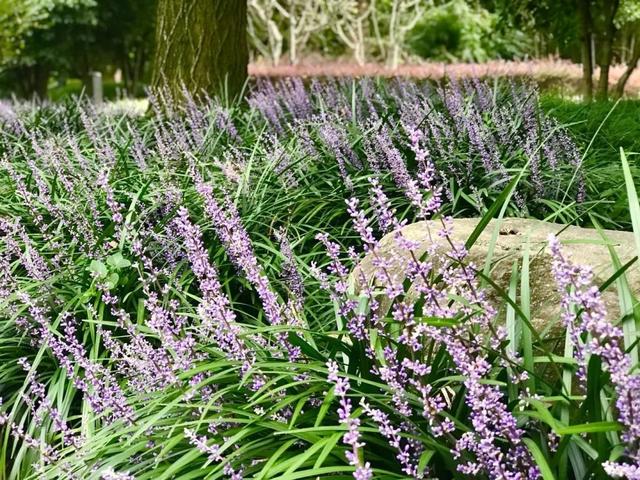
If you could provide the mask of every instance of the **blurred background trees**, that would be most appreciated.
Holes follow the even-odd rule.
[[[157,0],[98,0],[96,11],[97,20],[93,32],[91,47],[92,53],[99,62],[93,69],[112,72],[118,69],[121,73],[121,84],[125,91],[140,95],[143,91],[143,83],[148,81],[150,65],[153,58],[154,49],[155,21]]]
[[[88,61],[85,45],[88,39],[83,34],[91,30],[86,27],[95,25],[96,21],[94,0],[2,0],[0,4],[0,49],[3,81],[12,85],[15,89],[16,94],[26,96],[34,93],[41,97],[46,94],[49,80],[52,75],[64,75],[77,74],[83,63]]]
[[[479,62],[494,59],[562,58],[583,64],[585,97],[606,98],[609,94],[608,65],[620,63],[626,65],[626,71],[611,91],[619,96],[640,58],[640,0],[251,0],[247,0],[247,30],[251,61],[275,64],[296,64],[326,59],[358,63],[378,63],[393,67],[403,63],[414,63],[426,60],[442,62]],[[0,94],[37,95],[83,88],[92,70],[104,72],[106,94],[138,95],[151,80],[157,0],[0,0]]]
[[[153,49],[154,19],[157,0],[0,0],[0,90],[28,97],[34,95],[44,97],[52,85],[64,85],[70,77],[86,85],[91,70],[99,70],[113,77],[116,73],[122,88],[131,94],[140,93],[140,81],[146,78]]]

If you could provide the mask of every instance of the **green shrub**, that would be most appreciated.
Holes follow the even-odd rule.
[[[409,47],[418,55],[426,59],[450,61],[480,62],[495,58],[512,58],[520,56],[525,50],[527,46],[528,38],[524,32],[509,29],[504,32],[499,31],[498,26],[500,20],[498,15],[478,6],[473,6],[463,0],[453,0],[442,5],[427,9],[425,15],[409,35]]]

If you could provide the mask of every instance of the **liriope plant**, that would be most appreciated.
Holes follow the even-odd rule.
[[[1,472],[6,478],[442,478],[474,476],[493,478],[557,478],[632,474],[637,458],[634,415],[634,325],[626,318],[622,332],[602,321],[601,304],[585,269],[572,267],[553,239],[559,287],[567,290],[564,320],[574,347],[562,358],[549,351],[539,333],[529,330],[526,265],[513,270],[522,277],[521,306],[512,298],[517,290],[500,293],[508,308],[506,331],[477,279],[478,267],[466,262],[466,247],[449,243],[448,217],[465,198],[455,189],[456,169],[440,169],[428,115],[419,120],[411,106],[443,102],[459,137],[482,131],[480,138],[460,140],[458,154],[486,166],[483,176],[496,179],[486,217],[519,211],[527,193],[528,173],[498,161],[479,139],[489,140],[480,114],[467,118],[460,112],[492,106],[492,90],[480,83],[474,95],[443,91],[435,100],[410,84],[400,84],[374,94],[329,84],[310,87],[315,96],[299,85],[266,91],[280,106],[276,113],[264,113],[264,105],[227,106],[190,99],[180,107],[156,93],[154,118],[112,117],[82,105],[45,106],[13,118],[3,128],[3,193],[0,260],[2,441]],[[450,247],[450,253],[377,260],[375,281],[359,292],[351,288],[349,274],[364,254],[378,256],[380,234],[395,231],[397,244],[410,253],[414,245],[399,234],[404,221],[430,218],[434,238]],[[393,265],[418,284],[420,297],[415,299],[390,269]],[[509,325],[517,323],[531,343],[510,344]],[[544,363],[561,374],[551,378],[530,365]],[[398,115],[400,128],[393,128],[384,115]],[[378,308],[382,296],[393,300],[388,311]],[[528,155],[545,155],[542,141]],[[619,281],[626,266],[608,284]],[[599,349],[615,343],[614,352]],[[61,110],[66,121],[55,124]],[[575,375],[575,390],[566,386]]]

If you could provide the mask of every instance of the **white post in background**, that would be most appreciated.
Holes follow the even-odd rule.
[[[98,105],[103,102],[103,89],[102,76],[101,72],[95,71],[91,73],[92,85],[92,95],[94,104]]]

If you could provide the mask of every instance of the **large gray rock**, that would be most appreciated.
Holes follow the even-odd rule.
[[[548,234],[556,233],[564,245],[563,251],[574,263],[592,266],[594,273],[594,281],[599,286],[614,274],[613,263],[608,247],[612,246],[623,265],[636,255],[633,233],[607,230],[603,231],[606,241],[598,230],[555,224],[532,219],[506,218],[500,223],[499,232],[492,259],[490,277],[506,291],[510,282],[514,262],[522,265],[523,252],[529,248],[529,267],[531,300],[530,305],[532,322],[538,332],[557,330],[560,326],[560,296],[551,269],[551,259],[547,244]],[[432,243],[431,237],[437,233],[439,223],[418,222],[404,227],[402,233],[404,237],[419,243],[416,254],[421,256]],[[473,262],[479,269],[483,268],[489,252],[492,235],[497,224],[497,220],[492,220],[474,244],[469,253],[468,262]],[[357,291],[361,289],[364,279],[373,283],[375,269],[371,253],[356,267],[351,277]],[[479,219],[454,219],[452,240],[464,243],[478,224]],[[620,318],[621,310],[615,282],[602,294],[609,317],[613,322]],[[405,257],[409,254],[399,250],[392,233],[381,239],[381,256],[392,259],[396,254]],[[635,264],[625,273],[631,290],[636,294],[640,293],[640,265]],[[502,306],[495,292],[489,296],[498,307]],[[388,300],[381,299],[382,309],[388,308]]]

